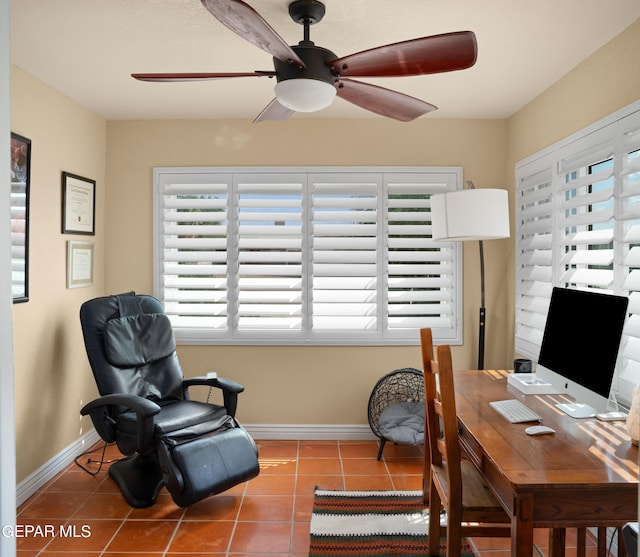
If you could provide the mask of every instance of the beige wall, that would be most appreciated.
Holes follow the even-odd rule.
[[[478,187],[507,187],[513,190],[515,162],[640,97],[640,74],[636,68],[640,51],[640,21],[635,24],[507,121],[456,121],[425,118],[407,125],[378,119],[343,121],[302,120],[254,125],[241,121],[195,121],[105,122],[17,69],[12,69],[11,100],[12,130],[33,140],[30,302],[14,306],[14,324],[18,482],[29,475],[87,431],[89,421],[79,419],[79,408],[96,394],[84,352],[78,320],[79,305],[90,297],[132,289],[142,292],[152,291],[152,170],[153,166],[225,165],[460,165]],[[239,416],[247,424],[366,424],[366,401],[375,380],[383,373],[398,366],[420,366],[418,346],[385,348],[329,347],[179,347],[180,355],[188,375],[214,369],[246,384],[247,391],[242,395]],[[60,234],[60,173],[65,170],[97,180],[96,266],[94,287],[68,290],[65,286],[66,241],[87,238]],[[514,269],[513,240],[487,242],[488,367],[507,367],[513,355],[513,299]],[[464,346],[454,348],[454,364],[458,367],[474,366],[479,295],[477,245],[470,243],[464,247]]]
[[[329,165],[413,165],[462,166],[465,179],[472,179],[478,187],[503,187],[506,149],[505,121],[496,120],[459,121],[426,119],[407,124],[378,119],[346,120],[293,119],[285,122],[254,125],[247,121],[144,121],[108,123],[106,285],[111,293],[126,291],[152,292],[152,170],[154,166]],[[179,352],[186,375],[212,370],[241,382],[246,388],[239,406],[239,419],[248,424],[367,424],[367,401],[375,381],[387,371],[406,366],[421,367],[418,345],[406,347],[313,347],[181,346]],[[487,247],[488,264],[492,271],[488,287],[489,322],[492,330],[487,353],[487,364],[504,367],[509,360],[500,342],[506,333],[506,300],[502,298],[501,241]],[[465,247],[465,300],[464,345],[455,349],[454,358],[460,367],[474,366],[479,289],[477,244]]]
[[[104,285],[103,277],[106,122],[14,67],[11,73],[11,130],[32,140],[30,208],[29,302],[13,305],[14,330],[17,461],[17,480],[21,481],[87,431],[88,422],[80,420],[79,408],[97,394],[86,359],[78,317],[79,306],[85,299],[103,293]],[[87,236],[61,234],[61,171],[68,171],[97,181],[97,236],[89,238],[95,242],[95,281],[93,287],[66,289],[66,244],[68,240],[88,240]]]
[[[579,65],[508,120],[508,145],[507,162],[510,179],[514,181],[514,167],[516,162],[562,139],[640,98],[640,18],[623,32]]]

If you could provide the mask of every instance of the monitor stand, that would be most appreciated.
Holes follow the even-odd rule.
[[[590,406],[586,404],[578,403],[559,403],[555,406],[568,415],[574,418],[590,418],[596,416],[596,410]]]

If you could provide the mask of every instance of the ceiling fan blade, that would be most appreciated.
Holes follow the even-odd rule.
[[[383,116],[406,122],[413,120],[429,112],[437,110],[436,106],[405,94],[374,85],[348,79],[341,79],[337,87],[337,96],[365,109]]]
[[[249,77],[253,76],[262,77],[272,77],[276,75],[276,71],[258,71],[254,72],[247,72],[243,73],[235,72],[209,73],[135,73],[130,75],[139,81],[160,82],[177,82],[194,81],[213,80],[240,77]]]
[[[262,111],[255,119],[253,124],[268,120],[276,120],[274,121],[285,120],[295,113],[295,111],[283,106],[275,97]]]
[[[291,63],[304,68],[305,64],[277,32],[250,6],[241,0],[201,0],[206,9],[219,21],[244,39],[257,46],[283,62]]]
[[[351,77],[397,77],[438,73],[465,69],[474,65],[477,58],[477,44],[475,34],[469,30],[432,36],[386,45],[346,56],[326,63],[339,75]]]

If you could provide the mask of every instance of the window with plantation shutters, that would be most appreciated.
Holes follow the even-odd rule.
[[[626,394],[631,393],[634,386],[640,383],[640,118],[636,118],[623,130],[622,143],[620,213],[620,225],[622,269],[622,288],[629,296],[629,315],[621,348],[621,369],[618,383],[620,391]]]
[[[303,203],[302,190],[305,179],[303,175],[291,174],[278,174],[257,176],[241,174],[235,177],[236,225],[234,229],[237,247],[233,250],[235,265],[230,274],[237,281],[236,328],[240,335],[247,333],[251,337],[254,331],[262,331],[267,335],[280,331],[301,331],[303,327],[303,262],[302,258],[303,236]]]
[[[559,205],[557,230],[559,245],[559,283],[573,288],[612,290],[614,277],[613,262],[614,213],[613,146],[609,138],[599,139],[591,135],[583,140],[572,143],[559,151]]]
[[[420,327],[432,327],[436,338],[451,343],[461,342],[460,306],[460,246],[453,243],[436,243],[431,240],[430,194],[456,190],[461,184],[460,168],[345,168],[159,168],[154,170],[155,293],[164,304],[180,343],[267,344],[417,344]]]
[[[516,349],[524,355],[537,358],[542,338],[551,288],[557,286],[629,296],[629,315],[623,332],[618,367],[612,388],[614,397],[628,405],[634,386],[640,383],[640,102],[619,112],[516,165],[517,192],[516,217],[517,282],[516,287]],[[594,327],[607,326],[594,316]]]
[[[23,182],[16,182],[12,181],[10,197],[11,225],[11,259],[12,281],[12,292],[14,298],[23,298],[28,290],[27,279],[28,224],[27,214],[28,208],[28,202],[27,185]]]
[[[362,174],[343,176],[336,174],[314,174],[310,175],[312,243],[311,248],[311,329],[318,334],[343,330],[365,337],[378,330],[380,321],[378,295],[380,291],[378,251],[379,227],[379,200],[381,196],[381,174]]]
[[[457,302],[456,285],[460,272],[456,266],[459,243],[432,242],[431,235],[430,199],[422,193],[427,187],[423,176],[416,174],[390,174],[385,176],[386,196],[386,255],[387,265],[386,282],[387,326],[389,335],[403,335],[405,330],[417,329],[425,327],[453,331],[455,327]],[[445,174],[431,176],[432,186],[444,191],[450,190]]]
[[[543,157],[533,163],[519,175],[516,194],[516,290],[515,320],[516,340],[516,350],[526,354],[536,352],[541,344],[553,283],[553,215],[552,160],[548,157]]]
[[[186,182],[168,173],[157,176],[157,194],[155,198],[155,270],[156,292],[161,292],[165,309],[177,331],[190,329],[194,338],[206,338],[212,334],[224,334],[228,329],[228,206],[231,175],[207,176],[203,174],[192,174]]]

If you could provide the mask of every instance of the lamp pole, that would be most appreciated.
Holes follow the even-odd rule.
[[[485,273],[483,240],[479,240],[480,282],[481,301],[479,311],[478,349],[478,370],[484,369],[485,334],[486,328],[486,317],[485,294]],[[475,189],[473,182],[467,179],[466,183],[469,189]]]
[[[481,291],[481,302],[479,310],[479,326],[478,363],[478,370],[484,369],[485,332],[486,324],[485,293],[485,280],[484,257],[483,240],[479,240],[480,277]]]

